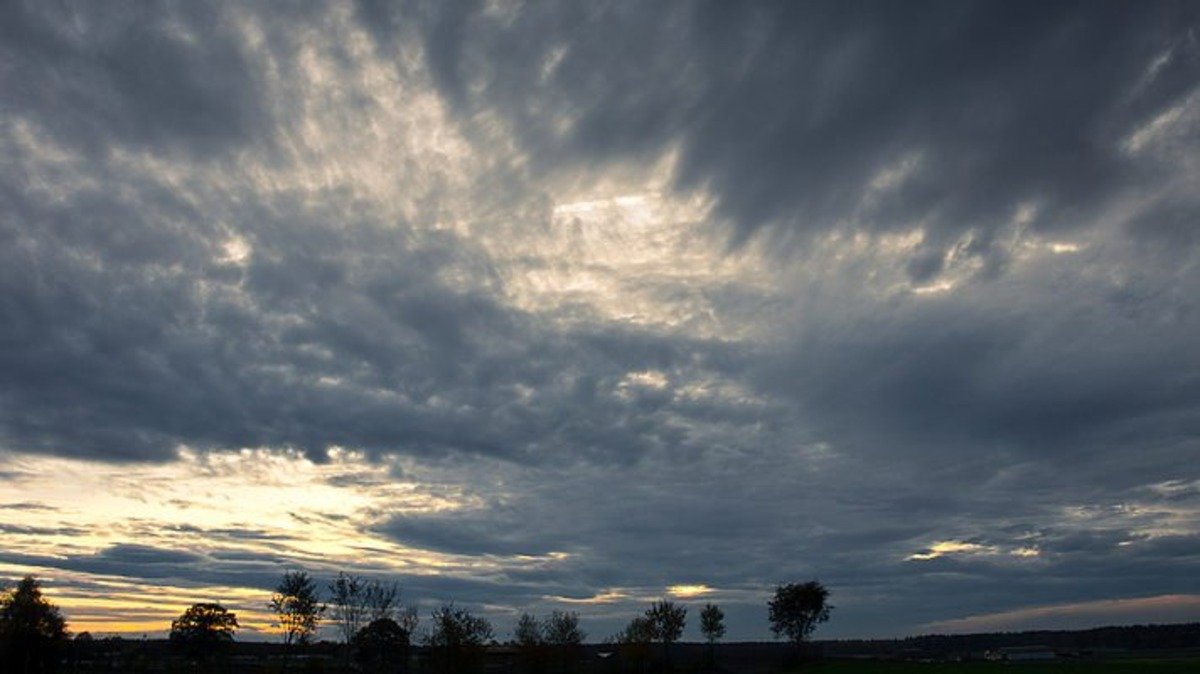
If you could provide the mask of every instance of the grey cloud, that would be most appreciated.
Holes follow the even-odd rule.
[[[74,527],[51,527],[31,526],[15,524],[0,523],[0,533],[25,536],[77,536],[85,534],[85,530]]]
[[[399,542],[417,548],[466,555],[537,555],[552,551],[547,547],[555,544],[542,532],[530,531],[514,532],[519,526],[516,522],[493,516],[486,519],[473,519],[469,516],[456,514],[447,516],[397,516],[382,524],[377,529],[380,533]]]
[[[188,564],[203,560],[202,556],[194,553],[176,550],[169,550],[135,544],[120,544],[108,548],[99,553],[96,558],[105,562],[122,563],[134,565],[163,565]]]
[[[90,554],[77,554],[64,557],[51,557],[21,553],[6,552],[0,555],[7,563],[118,577],[150,583],[167,583],[188,587],[204,584],[269,589],[275,586],[281,574],[296,565],[293,560],[283,560],[269,552],[258,554],[235,551],[216,551],[210,554],[200,554],[184,550],[134,543],[118,543]]]
[[[198,534],[209,540],[231,540],[258,541],[281,540],[288,539],[286,535],[273,531],[249,527],[225,528],[200,527],[191,525],[173,525],[168,528],[172,532]]]
[[[2,76],[7,114],[35,115],[62,138],[69,138],[92,151],[105,151],[105,141],[114,138],[157,151],[180,149],[203,156],[260,138],[270,125],[270,111],[260,97],[261,88],[231,22],[189,5],[164,6],[118,3],[101,9],[84,3],[56,4],[18,2],[6,4],[0,24],[0,46],[9,65]]]
[[[1069,466],[1081,456],[1109,455],[1119,461],[1129,443],[1165,447],[1187,446],[1200,424],[1196,411],[1198,389],[1191,374],[1199,325],[1191,318],[1146,324],[1146,315],[1190,314],[1192,302],[1167,289],[1178,283],[1189,287],[1197,281],[1190,272],[1166,272],[1147,285],[1157,286],[1132,315],[1113,314],[1105,296],[1114,286],[1078,279],[1058,280],[1060,293],[1035,300],[1036,283],[1001,281],[979,288],[966,288],[953,297],[928,299],[897,298],[891,306],[859,305],[852,294],[834,294],[840,308],[800,327],[787,347],[753,379],[768,390],[797,400],[812,416],[814,425],[849,451],[886,455],[909,452],[959,458],[968,470],[977,470],[967,459],[993,460],[1005,452],[1039,457],[1047,465]],[[1098,478],[1152,481],[1144,472],[1153,465],[1129,460],[1130,472]],[[983,441],[996,451],[963,455],[960,449]],[[1105,256],[1094,261],[1095,266],[1127,264]]]
[[[226,270],[213,260],[219,240],[207,217],[150,185],[133,183],[134,198],[96,192],[53,208],[11,192],[8,201],[21,216],[3,224],[10,236],[55,237],[55,246],[29,243],[8,248],[5,287],[6,367],[4,444],[23,450],[143,459],[169,458],[180,443],[199,448],[283,445],[301,447],[319,459],[329,444],[426,454],[454,450],[523,458],[539,446],[555,453],[567,447],[601,460],[634,458],[653,446],[681,442],[605,391],[625,371],[723,348],[700,341],[673,342],[660,336],[610,327],[579,335],[559,333],[532,316],[509,312],[487,291],[449,287],[436,278],[451,263],[486,268],[466,241],[384,234],[367,223],[344,223],[334,209],[314,214],[276,203],[271,214],[232,210],[224,215],[245,223],[256,253],[245,270]],[[527,404],[513,399],[509,392],[519,384],[539,392]],[[174,219],[199,222],[187,229],[166,224]],[[108,261],[101,269],[89,262],[95,254]],[[343,382],[339,385],[321,385],[320,377]]]
[[[565,164],[654,155],[672,146],[681,149],[677,185],[713,189],[738,242],[760,231],[797,244],[851,221],[872,232],[905,229],[919,223],[926,228],[930,244],[909,268],[916,279],[934,276],[940,253],[965,233],[974,236],[974,254],[987,261],[984,269],[1002,267],[1004,254],[993,240],[1024,201],[1042,205],[1034,229],[1055,232],[1089,227],[1115,195],[1140,188],[1148,176],[1119,151],[1123,137],[1187,95],[1196,85],[1200,56],[1192,36],[1199,17],[1188,3],[1161,2],[1149,7],[929,2],[918,5],[728,5],[717,3],[658,3],[649,8],[630,3],[581,7],[566,4],[532,5],[497,14],[481,4],[459,4],[418,12],[432,69],[446,96],[467,119],[486,109],[503,115],[548,173]],[[914,156],[922,158],[903,184],[868,207],[863,194],[880,173]],[[387,32],[379,6],[363,2],[376,33]],[[1187,222],[1198,212],[1194,198],[1174,205]],[[1166,52],[1171,56],[1148,79],[1147,70]],[[1187,226],[1172,228],[1186,237]]]
[[[0,509],[6,510],[35,511],[44,512],[57,510],[57,508],[40,503],[34,502],[13,502],[0,504]]]

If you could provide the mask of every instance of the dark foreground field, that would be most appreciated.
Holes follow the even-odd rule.
[[[1035,662],[972,662],[950,663],[899,662],[880,660],[828,660],[813,662],[797,667],[786,667],[775,661],[720,662],[714,671],[694,663],[677,663],[671,674],[1001,674],[1200,674],[1200,657],[1178,657],[1148,658],[1128,657],[1100,660]],[[117,670],[129,672],[232,673],[239,672],[269,674],[301,673],[344,674],[399,670],[375,670],[344,667],[337,662],[273,663],[213,663],[206,667],[170,658],[160,660],[144,660],[119,666]],[[599,674],[628,672],[632,674],[665,674],[666,670],[655,666],[612,667],[608,663],[582,662],[569,670],[575,674]],[[524,668],[492,664],[483,668],[480,674],[522,674]],[[111,664],[96,663],[92,666],[65,667],[63,672],[113,672]],[[411,667],[408,674],[434,673],[429,668]]]
[[[810,664],[799,668],[785,668],[764,663],[758,663],[745,669],[722,667],[715,671],[724,674],[999,674],[1200,674],[1200,658],[1188,659],[1123,659],[1107,661],[1028,663],[1001,663],[979,662],[957,663],[915,663],[876,661],[831,661]],[[250,671],[279,673],[292,672],[363,672],[339,667],[287,666],[268,666],[261,669],[256,668],[192,667],[176,663],[146,663],[125,671],[158,672],[225,672]],[[66,669],[65,672],[112,672],[111,667]],[[672,670],[672,674],[689,674],[707,670],[682,666]],[[615,670],[635,672],[642,674],[659,674],[662,670],[648,668],[644,670]],[[575,671],[582,673],[611,671],[603,668],[585,667]],[[488,668],[486,672],[522,671]]]
[[[873,661],[830,661],[785,671],[807,674],[866,674],[870,673],[889,674],[987,674],[991,673],[1022,674],[1200,674],[1200,658],[1167,658],[1163,659],[1119,659],[1073,662],[1019,663],[990,662],[946,663],[916,663]]]
[[[709,649],[701,643],[679,643],[670,648],[670,670],[662,666],[663,654],[658,648],[633,650],[609,644],[584,645],[569,659],[549,659],[534,667],[511,645],[490,645],[468,668],[454,667],[453,674],[524,674],[653,674],[669,671],[673,674],[947,674],[1125,674],[1200,674],[1200,649],[1195,625],[1172,627],[1147,627],[1097,631],[920,637],[898,640],[818,642],[804,655],[779,642],[722,643],[715,648],[715,668],[708,667]],[[188,659],[162,640],[109,640],[98,642],[63,662],[62,672],[180,672],[236,674],[283,674],[290,671],[312,674],[368,674],[373,673],[450,674],[429,648],[413,647],[406,659],[369,665],[351,660],[342,645],[326,642],[289,650],[276,643],[239,642],[207,662]],[[1023,652],[1027,657],[1033,644],[1055,643],[1055,647],[1035,646],[1034,651],[1055,657],[1052,661],[1000,662],[985,659]],[[797,655],[809,658],[798,666],[787,666]]]

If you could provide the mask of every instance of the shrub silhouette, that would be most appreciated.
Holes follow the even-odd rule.
[[[169,639],[173,646],[182,650],[189,656],[208,659],[222,651],[233,641],[234,634],[239,626],[236,616],[217,603],[197,603],[187,609],[179,618],[172,622]]]
[[[406,669],[410,642],[410,633],[394,620],[386,617],[373,620],[355,634],[351,642],[354,650],[355,659],[368,671],[395,671],[397,664]]]

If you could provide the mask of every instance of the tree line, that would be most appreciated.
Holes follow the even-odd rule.
[[[284,572],[267,605],[287,653],[298,653],[304,645],[312,643],[322,625],[329,625],[337,635],[346,666],[371,671],[408,672],[412,644],[423,646],[426,666],[434,672],[472,672],[481,668],[489,646],[498,646],[492,622],[450,602],[431,611],[428,624],[422,631],[416,608],[402,604],[400,585],[339,572],[322,595],[317,582],[306,570]],[[0,670],[25,673],[55,671],[68,638],[67,625],[59,610],[45,598],[35,577],[27,576],[0,598]],[[524,612],[517,618],[508,647],[521,671],[537,674],[572,671],[587,638],[576,612],[555,610],[543,617]],[[680,639],[686,626],[688,608],[665,599],[653,602],[643,613],[632,618],[621,631],[603,640],[626,666],[642,671],[651,666],[671,670],[671,646]],[[229,649],[240,626],[236,614],[216,602],[200,602],[189,607],[170,624],[169,642],[182,656],[203,664],[220,659]],[[773,633],[794,643],[798,652],[817,626],[830,618],[829,591],[816,581],[778,585],[767,607]],[[726,634],[724,610],[709,602],[700,609],[700,629],[706,644],[706,667],[716,666],[715,646]],[[91,638],[86,632],[76,636],[76,641]]]

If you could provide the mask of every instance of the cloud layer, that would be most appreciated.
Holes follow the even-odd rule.
[[[7,575],[39,568],[83,608],[106,583],[233,589],[249,608],[291,564],[401,577],[413,599],[469,602],[506,625],[514,611],[580,609],[595,637],[615,630],[647,600],[674,592],[727,604],[733,638],[764,638],[763,600],[774,582],[821,577],[839,606],[828,634],[865,635],[1054,619],[1191,614],[1200,506],[1200,331],[1196,185],[1200,183],[1200,17],[1187,2],[1122,6],[967,3],[824,5],[366,3],[268,13],[247,6],[122,8],[12,4],[0,12],[0,327],[0,532]],[[149,628],[149,609],[112,606],[87,620]],[[95,486],[92,509],[51,487],[69,476]],[[224,493],[263,509],[256,519],[218,498]],[[290,500],[300,484],[320,498]]]

